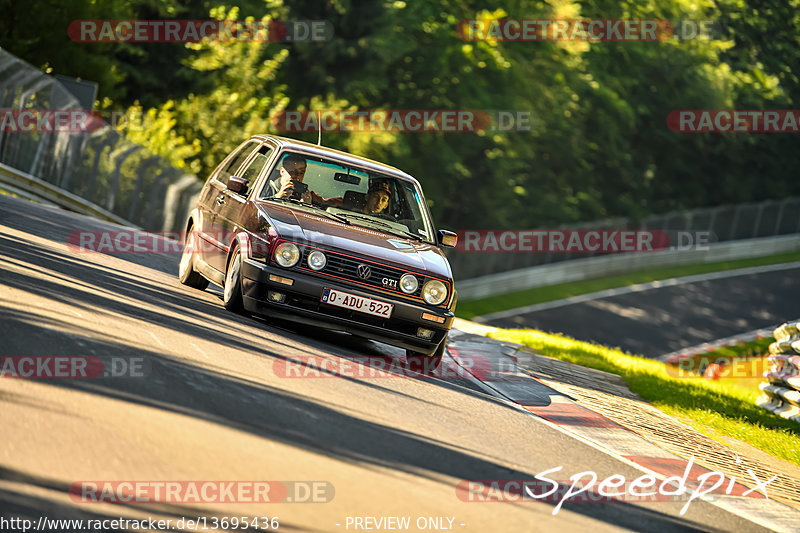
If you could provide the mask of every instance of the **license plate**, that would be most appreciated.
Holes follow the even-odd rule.
[[[325,288],[321,298],[321,302],[347,309],[358,311],[363,313],[386,318],[390,318],[393,308],[393,304],[358,296],[345,292],[333,289]]]

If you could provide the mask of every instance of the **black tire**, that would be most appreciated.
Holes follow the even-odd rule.
[[[181,283],[190,287],[202,290],[207,288],[209,281],[194,269],[195,260],[196,236],[192,226],[187,232],[186,239],[179,266],[178,278]]]
[[[241,278],[241,255],[237,246],[235,245],[227,266],[223,289],[223,301],[224,307],[228,310],[236,313],[243,314],[244,310],[242,297]]]
[[[413,371],[422,374],[429,375],[436,371],[440,366],[443,355],[446,348],[447,336],[445,337],[433,353],[429,355],[411,350],[406,350],[406,356],[407,366]]]

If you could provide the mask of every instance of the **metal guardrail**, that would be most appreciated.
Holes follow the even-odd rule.
[[[460,301],[472,300],[540,287],[595,278],[601,276],[612,276],[649,268],[657,268],[732,260],[800,251],[800,235],[780,236],[709,244],[707,248],[682,251],[669,250],[656,252],[634,253],[620,253],[543,265],[494,274],[466,280],[455,279]]]
[[[710,207],[652,215],[639,220],[628,218],[609,219],[544,228],[516,228],[540,230],[658,230],[670,233],[685,232],[707,232],[712,243],[758,239],[783,235],[800,234],[800,197],[788,197],[780,199],[726,206]],[[562,264],[591,257],[602,257],[602,252],[585,253],[553,252],[544,253],[487,251],[475,252],[448,250],[447,255],[456,279],[468,280],[502,272],[531,268],[548,264]]]
[[[0,182],[8,190],[29,198],[38,198],[74,211],[118,223],[154,231],[180,231],[193,202],[202,187],[202,182],[174,166],[168,161],[131,142],[105,122],[92,131],[0,129]],[[77,111],[82,109],[78,99],[58,80],[0,48],[0,110]]]
[[[775,342],[769,346],[770,355],[767,359],[770,368],[764,373],[767,381],[760,383],[759,388],[763,394],[755,401],[759,406],[784,418],[795,421],[800,423],[800,321],[786,322],[774,331]]]
[[[141,229],[130,222],[78,196],[59,188],[31,175],[0,163],[0,187],[6,186],[13,192],[20,191],[30,198],[40,199],[75,212],[112,222]]]

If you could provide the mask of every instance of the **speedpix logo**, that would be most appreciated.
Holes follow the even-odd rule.
[[[762,481],[752,469],[746,469],[755,487],[749,488],[737,482],[735,477],[728,477],[721,472],[708,470],[695,465],[692,456],[680,472],[676,467],[682,461],[662,460],[672,464],[671,475],[659,481],[656,475],[646,474],[630,481],[625,476],[617,474],[604,478],[599,478],[596,472],[590,470],[577,473],[564,480],[551,479],[550,475],[563,470],[562,465],[542,472],[527,480],[463,480],[456,485],[456,495],[462,502],[543,502],[556,503],[551,514],[556,515],[566,502],[649,501],[677,500],[686,501],[679,514],[683,516],[694,500],[714,495],[727,495],[768,499],[767,487],[777,476]]]

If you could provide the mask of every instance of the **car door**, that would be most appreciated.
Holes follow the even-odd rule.
[[[224,237],[224,242],[229,245],[233,240],[234,234],[241,218],[247,197],[266,167],[273,152],[272,148],[267,145],[261,145],[236,175],[248,181],[248,189],[243,195],[227,189],[223,193],[224,197],[217,212],[215,222],[216,228]]]
[[[202,223],[199,236],[203,241],[199,249],[199,254],[202,260],[218,271],[224,272],[227,253],[226,239],[222,231],[220,222],[217,218],[220,210],[227,200],[227,182],[229,177],[237,172],[248,158],[259,146],[259,141],[248,141],[240,146],[220,169],[218,169],[209,184],[210,189],[204,195],[208,200],[201,205],[201,217]]]

